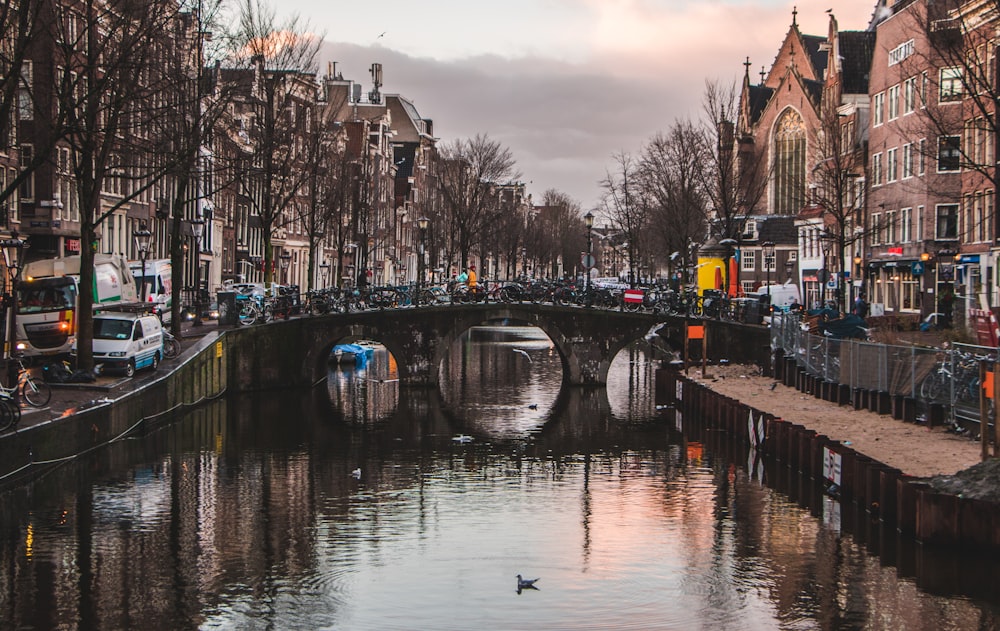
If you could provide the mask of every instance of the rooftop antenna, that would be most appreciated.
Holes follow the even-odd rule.
[[[376,62],[371,65],[370,72],[373,84],[373,89],[368,93],[370,103],[375,104],[379,104],[381,101],[381,96],[379,89],[382,85],[382,64]]]

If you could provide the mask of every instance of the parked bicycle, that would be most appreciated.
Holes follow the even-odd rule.
[[[177,357],[181,351],[181,344],[165,327],[162,331],[163,337],[163,358],[170,359]]]
[[[22,400],[32,407],[41,408],[49,403],[52,393],[52,387],[47,383],[34,377],[24,364],[21,357],[16,356],[18,374],[16,383],[9,387],[0,383],[0,396],[12,401],[15,393],[19,393]]]

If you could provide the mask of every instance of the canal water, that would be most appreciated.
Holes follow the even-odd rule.
[[[761,482],[769,477],[751,459],[722,456],[687,434],[670,412],[653,404],[653,362],[639,345],[616,357],[606,390],[561,388],[560,358],[539,329],[483,326],[472,330],[449,350],[438,390],[401,388],[393,360],[380,348],[364,366],[332,366],[327,385],[308,392],[270,392],[220,401],[53,471],[26,487],[0,496],[0,629],[296,629],[399,630],[540,629],[714,629],[991,629],[1000,626],[994,581],[989,570],[968,581],[929,581],[876,555],[842,525],[835,505],[812,512]],[[517,575],[538,580],[534,589],[518,589]],[[961,561],[949,558],[948,572],[963,573]],[[978,584],[982,587],[965,594],[958,583]]]

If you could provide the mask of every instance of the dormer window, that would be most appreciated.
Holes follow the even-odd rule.
[[[757,237],[757,223],[755,219],[747,219],[745,225],[743,232],[743,238],[747,240],[755,240]]]

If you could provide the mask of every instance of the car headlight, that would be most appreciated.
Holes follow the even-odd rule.
[[[126,353],[127,352],[121,351],[118,351],[114,352],[110,352],[107,354],[111,357],[125,357]]]

